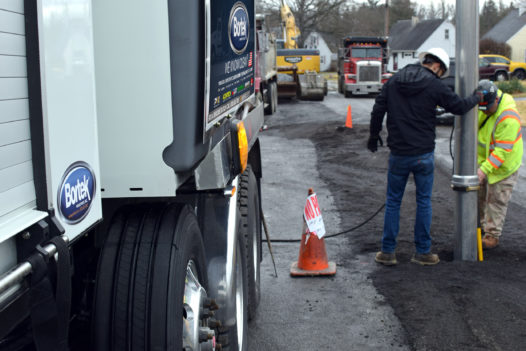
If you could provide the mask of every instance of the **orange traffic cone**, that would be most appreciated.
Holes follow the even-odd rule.
[[[303,230],[298,261],[293,263],[291,266],[290,272],[291,276],[309,276],[332,275],[336,274],[336,264],[333,262],[328,262],[326,250],[323,238],[320,239],[316,234],[310,232],[304,218],[303,225]],[[309,195],[313,194],[312,189],[309,189]]]
[[[347,117],[346,120],[345,127],[350,128],[352,128],[352,112],[351,105],[348,105],[347,113]]]

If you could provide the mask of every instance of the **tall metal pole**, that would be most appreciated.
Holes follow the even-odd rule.
[[[455,191],[456,197],[455,226],[456,235],[455,250],[455,260],[477,261],[477,242],[476,238],[477,224],[477,193],[478,187],[477,164],[477,109],[475,108],[455,120],[455,149],[454,172],[452,180],[452,186]],[[463,97],[471,95],[478,84],[479,20],[478,11],[479,7],[478,0],[456,0],[456,81],[457,93]]]
[[[388,37],[389,33],[389,0],[386,0],[385,3],[384,23],[384,36],[387,37]]]

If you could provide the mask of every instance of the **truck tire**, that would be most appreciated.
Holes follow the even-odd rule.
[[[260,273],[261,251],[261,238],[262,234],[261,229],[260,203],[257,180],[250,166],[249,165],[241,176],[240,183],[240,194],[238,204],[241,215],[240,233],[244,238],[246,246],[246,255],[248,282],[248,317],[250,321],[255,318],[261,295],[260,290]]]
[[[274,114],[277,110],[278,102],[278,90],[277,83],[276,81],[272,81],[271,83],[272,95],[273,100],[274,98],[273,110],[274,108],[273,112]]]
[[[236,305],[236,325],[219,327],[218,343],[222,345],[221,351],[247,351],[248,348],[247,343],[248,317],[247,305],[248,295],[246,252],[246,246],[245,241],[242,235],[238,235],[236,246],[236,258],[241,258],[236,260],[235,269],[236,283],[235,281],[236,291],[235,295]]]
[[[274,95],[275,93],[273,86],[274,81],[273,83],[272,81],[267,84],[267,86],[265,100],[267,104],[267,105],[264,110],[265,114],[267,115],[271,115],[276,111]]]
[[[195,215],[189,206],[177,204],[167,205],[137,206],[124,208],[112,220],[107,238],[100,257],[96,284],[93,329],[94,334],[93,349],[100,350],[163,350],[183,348],[183,336],[189,333],[188,329],[183,329],[185,325],[200,323],[200,328],[206,328],[208,321],[199,311],[207,311],[206,287],[207,283],[203,242]],[[191,299],[184,295],[187,290],[194,294]],[[182,303],[189,300],[198,301],[192,305]],[[185,318],[190,315],[197,316],[194,320]],[[187,345],[194,348],[200,345]],[[193,339],[184,336],[184,340]]]
[[[500,71],[495,73],[495,81],[503,81],[508,80],[508,77],[506,73],[502,71]]]
[[[514,77],[518,79],[519,80],[524,80],[526,78],[526,74],[524,70],[520,69],[519,69],[514,72]]]

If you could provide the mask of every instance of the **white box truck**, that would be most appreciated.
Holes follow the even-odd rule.
[[[247,319],[254,316],[260,297],[261,222],[260,183],[262,172],[258,134],[263,122],[263,102],[255,90],[255,5],[253,0],[0,0],[0,349],[23,349],[29,345],[39,350],[246,350]]]

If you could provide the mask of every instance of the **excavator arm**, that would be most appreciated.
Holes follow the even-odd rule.
[[[296,40],[300,34],[300,30],[296,25],[294,16],[291,11],[289,6],[286,4],[284,0],[281,0],[281,4],[280,11],[281,15],[284,38],[284,49],[297,49],[298,47]]]

